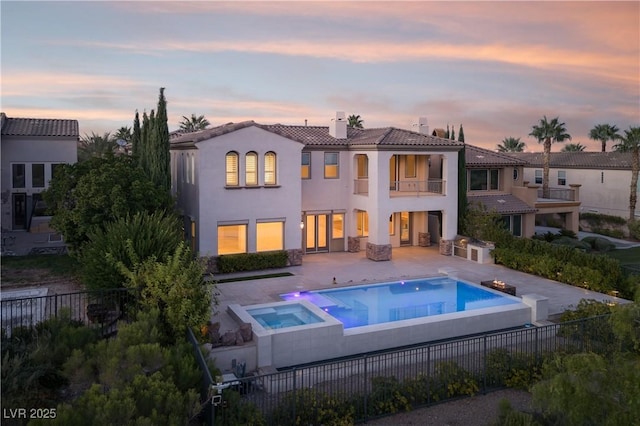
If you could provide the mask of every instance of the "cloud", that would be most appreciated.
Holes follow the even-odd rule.
[[[89,74],[46,71],[47,72],[17,70],[8,72],[3,70],[2,81],[2,97],[12,96],[16,97],[64,95],[80,91],[94,91],[98,88],[111,90],[115,93],[140,87],[140,82],[131,78],[103,75],[93,75]]]

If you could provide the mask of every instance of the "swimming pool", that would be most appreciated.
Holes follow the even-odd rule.
[[[431,316],[520,303],[518,299],[452,278],[446,277],[431,278],[401,281],[336,289],[286,293],[279,296],[285,300],[307,300],[320,308],[340,321],[346,329]]]

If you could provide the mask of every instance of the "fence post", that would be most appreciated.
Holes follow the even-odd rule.
[[[365,354],[363,358],[364,362],[364,397],[363,401],[364,405],[363,410],[365,423],[368,418],[368,408],[367,410],[368,404],[368,370],[367,366],[368,362],[367,359],[367,355]]]
[[[297,369],[295,366],[292,371],[293,375],[293,404],[292,411],[293,409],[292,415],[293,423],[295,424],[296,415],[297,395],[297,382],[296,384]]]
[[[487,335],[483,336],[483,393],[485,393],[486,395],[487,387]]]

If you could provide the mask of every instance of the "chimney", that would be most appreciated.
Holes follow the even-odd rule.
[[[418,117],[417,128],[417,132],[421,134],[429,135],[429,128],[428,124],[427,117]]]
[[[333,138],[340,139],[347,139],[347,122],[345,112],[341,111],[337,111],[336,114],[335,119],[332,119],[329,128],[329,133]]]

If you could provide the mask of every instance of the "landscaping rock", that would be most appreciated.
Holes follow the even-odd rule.
[[[252,340],[252,327],[250,323],[242,323],[239,330],[242,336],[242,338],[244,342],[248,342]]]

